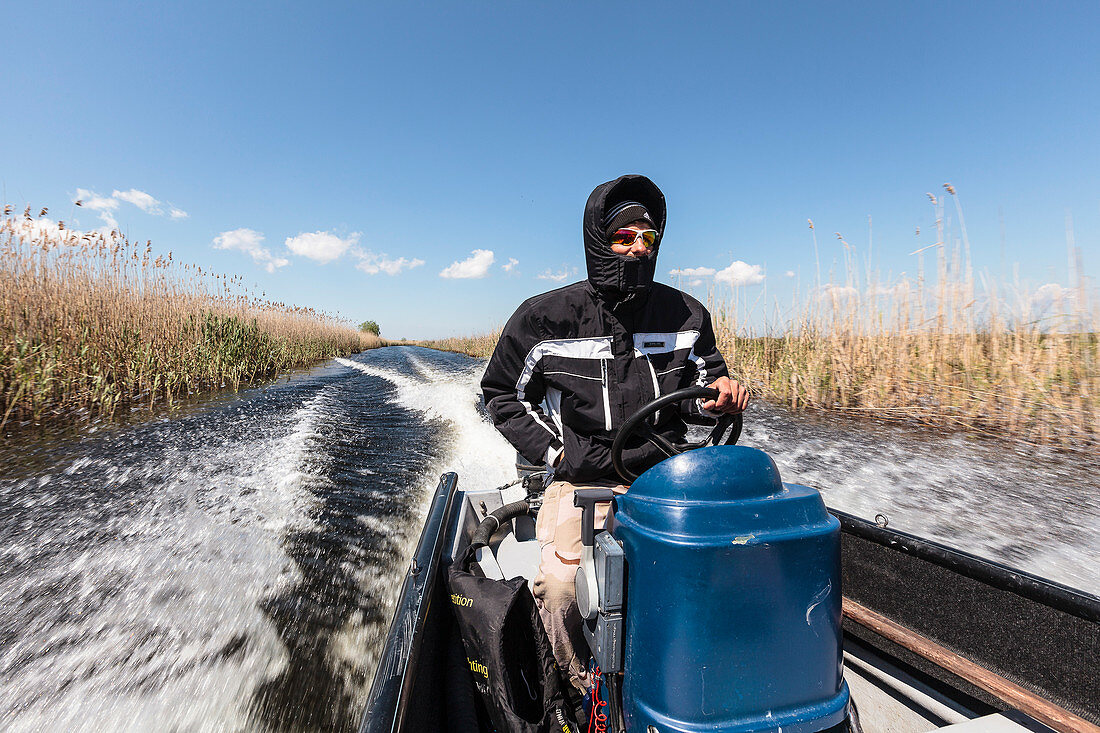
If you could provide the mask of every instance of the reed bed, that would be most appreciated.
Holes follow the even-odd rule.
[[[885,317],[875,299],[865,291],[826,313],[807,307],[782,335],[759,335],[723,306],[716,310],[719,345],[736,375],[760,396],[796,409],[831,410],[886,419],[907,421],[1090,451],[1100,442],[1100,388],[1098,331],[1045,331],[1035,323],[1009,325],[1000,321],[972,330],[957,330],[947,318],[926,323],[915,313],[924,310],[916,302],[904,300],[891,306],[891,317]]]
[[[975,277],[961,207],[956,207],[959,230],[952,247],[945,223],[944,200],[928,194],[937,214],[935,243],[916,250],[918,276],[882,281],[867,261],[862,268],[855,247],[838,235],[845,256],[843,281],[817,284],[783,311],[775,303],[769,317],[739,293],[710,297],[718,342],[733,372],[761,397],[797,409],[831,410],[891,420],[901,420],[1077,450],[1094,451],[1100,442],[1100,309],[1069,234],[1070,283],[1028,287],[1018,276],[1004,283],[986,273]],[[935,256],[935,274],[925,275],[924,254]],[[954,199],[956,191],[947,183],[947,194]]]
[[[45,208],[35,218],[28,207],[20,216],[7,207],[0,228],[0,427],[11,419],[24,420],[78,412],[109,415],[125,404],[148,404],[211,388],[234,387],[274,375],[283,370],[382,344],[375,334],[360,334],[335,317],[307,308],[285,305],[249,293],[239,277],[220,275],[153,253],[151,243],[133,243],[116,232],[67,231],[63,222],[47,220]]]
[[[461,353],[478,358],[489,358],[496,346],[501,331],[499,327],[492,332],[459,337],[451,337],[435,340],[425,340],[414,342],[417,345],[442,351]]]

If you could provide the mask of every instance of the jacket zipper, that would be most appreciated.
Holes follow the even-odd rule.
[[[612,423],[608,384],[608,372],[606,359],[601,359],[601,375],[602,389],[603,405],[605,421],[605,430],[609,432],[612,430]]]
[[[654,393],[654,399],[661,397],[658,379],[652,362],[648,353],[646,353],[645,356],[651,375]],[[652,418],[652,424],[656,425],[659,418],[660,411],[657,411]]]

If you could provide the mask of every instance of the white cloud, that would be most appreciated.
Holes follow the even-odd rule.
[[[788,278],[792,278],[796,276],[796,275],[795,271],[791,270],[787,270],[784,274],[784,276]]]
[[[101,196],[92,191],[80,188],[78,187],[75,200],[80,202],[83,207],[99,211],[110,211],[117,210],[119,203],[117,199],[110,197]]]
[[[105,230],[119,229],[119,224],[112,213],[118,209],[119,203],[117,199],[101,196],[90,190],[78,188],[74,203],[79,202],[82,207],[99,212],[99,217],[105,224]]]
[[[356,268],[370,275],[382,273],[392,276],[396,275],[405,270],[425,265],[424,260],[418,258],[410,259],[402,257],[394,259],[385,254],[378,254],[368,251],[362,251],[357,249],[352,252],[359,259]]]
[[[454,262],[439,273],[440,277],[454,279],[473,279],[482,278],[486,276],[495,259],[495,255],[491,250],[475,249],[467,259]]]
[[[80,237],[85,233],[78,230],[70,230],[62,229],[58,223],[48,218],[27,219],[22,217],[13,218],[13,227],[16,234],[22,238],[24,237],[32,241],[53,240],[63,239],[70,236]]]
[[[763,268],[759,265],[750,265],[742,261],[735,261],[715,274],[716,281],[728,283],[733,286],[747,286],[759,284],[764,280]]]
[[[507,272],[511,272],[519,263],[517,259],[513,258],[509,258],[508,262],[501,267]]]
[[[1048,283],[1041,286],[1032,294],[1031,299],[1034,302],[1052,302],[1061,300],[1072,291],[1056,283]]]
[[[1072,307],[1076,295],[1073,290],[1056,283],[1046,283],[1038,288],[1029,298],[1032,309],[1042,314],[1056,305],[1058,310],[1066,310]]]
[[[708,267],[691,267],[687,268],[682,268],[674,269],[669,271],[670,276],[688,279],[697,279],[707,277],[712,277],[716,275],[716,270]]]
[[[115,189],[112,193],[113,198],[129,203],[137,207],[150,214],[161,214],[161,202],[149,194],[145,192],[135,189],[131,189],[124,192]]]
[[[696,286],[703,285],[708,278],[713,278],[718,282],[726,283],[732,286],[746,286],[760,284],[764,279],[763,268],[759,265],[750,265],[742,261],[735,261],[721,271],[708,267],[695,267],[677,268],[669,271],[670,276],[681,279],[684,283],[690,286]]]
[[[302,233],[294,237],[287,238],[285,242],[288,249],[295,254],[309,258],[323,264],[333,261],[343,255],[349,248],[357,243],[360,237],[360,233],[352,233],[344,239],[329,232],[318,231],[310,233]]]
[[[905,293],[909,290],[908,285],[903,281],[888,286],[876,283],[870,286],[865,290],[868,297],[897,297]]]
[[[541,280],[546,280],[556,282],[562,282],[578,272],[576,268],[563,267],[559,270],[555,271],[548,269],[535,277]]]
[[[268,248],[261,246],[265,235],[254,230],[246,228],[240,228],[235,230],[225,231],[214,238],[213,245],[216,249],[238,250],[248,254],[258,264],[264,267],[267,272],[272,273],[277,269],[288,265],[290,260],[280,257],[274,257]]]
[[[164,204],[148,193],[132,188],[127,191],[113,190],[110,197],[102,196],[90,190],[78,188],[74,202],[79,201],[82,207],[100,212],[99,217],[111,228],[117,228],[118,224],[112,213],[118,210],[120,202],[126,202],[151,215],[165,215]],[[167,215],[174,219],[181,219],[189,217],[186,212],[174,206],[169,205]]]
[[[855,287],[838,285],[830,283],[821,286],[817,292],[818,298],[823,300],[827,299],[831,300],[834,304],[842,300],[853,299],[859,299],[859,292]]]
[[[45,217],[30,219],[19,217],[12,220],[14,234],[19,237],[33,242],[70,243],[79,243],[79,240],[93,238],[97,236],[110,237],[110,228],[105,227],[89,230],[75,229],[62,222]]]

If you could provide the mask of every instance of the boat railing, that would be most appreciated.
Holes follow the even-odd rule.
[[[888,649],[915,670],[997,709],[1017,708],[1058,731],[1100,731],[1100,701],[1097,696],[1095,664],[1100,648],[1100,598],[1010,567],[834,510],[842,526],[842,575],[846,632],[874,647]]]
[[[442,475],[429,508],[422,533],[404,580],[390,628],[369,694],[367,706],[359,729],[360,733],[390,733],[407,730],[406,719],[412,710],[413,688],[419,676],[417,666],[422,658],[421,647],[425,638],[425,626],[442,570],[441,550],[458,484],[458,474],[451,472]]]
[[[880,526],[876,523],[830,508],[831,513],[838,518],[845,532],[951,570],[958,574],[1095,623],[1100,623],[1100,598],[1075,589],[1010,567],[1003,564],[906,533]]]

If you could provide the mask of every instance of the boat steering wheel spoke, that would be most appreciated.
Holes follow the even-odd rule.
[[[673,443],[655,431],[650,423],[650,418],[662,409],[689,399],[701,398],[718,399],[717,389],[696,386],[683,389],[662,396],[645,405],[627,419],[619,429],[612,446],[612,461],[617,473],[626,483],[631,483],[638,477],[624,465],[623,451],[628,440],[633,436],[638,436],[653,445],[668,457],[699,448],[722,444],[731,445],[736,443],[741,433],[742,414],[724,414],[719,417],[709,435],[701,441]]]
[[[636,433],[641,437],[662,451],[668,458],[683,452],[685,444],[674,444],[653,430],[651,426],[647,423],[643,423],[643,425],[637,429]]]

